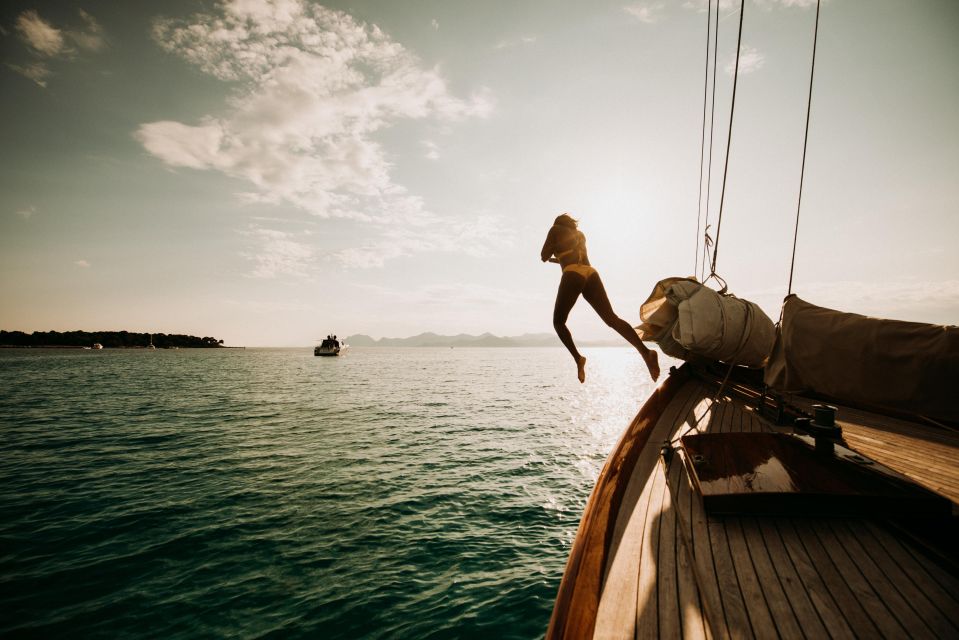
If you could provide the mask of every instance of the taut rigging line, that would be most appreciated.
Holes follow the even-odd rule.
[[[716,82],[716,76],[718,56],[719,4],[717,0],[717,9],[714,14],[715,18],[713,47],[712,82],[709,130],[708,163],[706,173],[706,184],[705,217],[703,230],[704,238],[702,257],[702,268],[700,276],[701,281],[705,276],[705,267],[708,257],[711,240],[708,236],[709,222],[709,213],[711,197],[711,184],[713,149]],[[705,82],[709,82],[708,55],[708,43],[707,45],[707,66]],[[696,244],[698,248],[699,236],[699,229],[697,228]],[[702,186],[700,182],[700,191]],[[694,275],[698,272],[694,271]]]
[[[710,277],[715,277],[722,218],[731,144],[732,130],[734,116],[736,93],[738,80],[739,62],[741,50],[741,41],[744,7],[744,0],[741,0],[740,9],[740,16],[737,40],[736,57],[734,71],[734,79],[732,91],[730,117],[728,131],[727,144],[720,204],[716,235],[714,242]],[[725,285],[722,290],[725,291]]]
[[[702,195],[705,148],[706,115],[708,90],[709,70],[709,50],[711,26],[711,18],[712,0],[707,0],[707,23],[706,56],[704,79],[704,88],[703,111],[701,145],[700,166],[698,200],[698,210],[696,236],[696,244],[694,252],[694,274],[698,273],[699,259],[699,243],[700,225],[702,217]],[[712,133],[712,126],[710,126],[710,133]]]
[[[817,0],[817,5],[814,32],[814,37],[807,106],[802,162],[796,216],[790,270],[787,296],[791,294],[794,268],[795,256],[798,234],[798,228],[801,204],[804,173],[809,127],[811,108],[811,102],[818,36],[818,26],[820,10],[820,0]]]

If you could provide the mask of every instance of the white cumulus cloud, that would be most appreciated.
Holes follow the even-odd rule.
[[[85,259],[79,259],[74,262],[75,265],[82,268],[88,268],[91,266],[90,262]]]
[[[484,90],[467,99],[453,96],[437,68],[424,68],[413,54],[375,26],[358,22],[348,14],[299,0],[231,0],[219,4],[213,13],[195,15],[187,20],[160,19],[154,24],[153,35],[158,45],[220,80],[236,83],[236,91],[222,113],[206,115],[193,123],[162,121],[142,124],[135,134],[147,150],[169,165],[218,171],[246,182],[251,190],[240,195],[247,201],[290,204],[322,217],[341,217],[385,221],[419,215],[430,218],[421,203],[411,211],[405,188],[391,180],[389,160],[372,135],[402,119],[436,119],[450,121],[489,114],[492,103]]]

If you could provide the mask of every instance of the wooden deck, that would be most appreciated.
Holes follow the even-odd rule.
[[[959,432],[946,427],[937,427],[904,420],[838,405],[837,423],[843,428],[843,436],[851,448],[910,478],[919,484],[950,499],[954,503],[959,503]],[[791,402],[808,412],[816,401],[805,398],[793,398]]]
[[[607,463],[622,471],[620,478],[601,476],[598,491],[605,480],[619,486],[618,499],[610,504],[614,516],[603,538],[603,550],[592,549],[592,556],[604,558],[593,615],[589,608],[579,610],[572,625],[559,597],[547,638],[599,638],[959,638],[959,581],[955,569],[929,558],[909,538],[880,519],[708,516],[693,489],[678,451],[668,465],[659,454],[663,442],[674,441],[697,426],[700,433],[773,431],[777,429],[728,395],[713,402],[716,385],[684,376],[661,397],[658,417],[643,430],[644,445],[628,464],[616,459],[623,442]],[[868,421],[868,416],[839,413],[847,440],[889,467],[915,464],[913,471],[955,501],[951,479],[959,470],[959,450],[952,443],[911,432],[899,424],[887,430]],[[918,464],[931,442],[937,465]],[[912,438],[913,456],[899,456],[905,438]],[[574,551],[589,527],[586,510]],[[560,594],[569,589],[569,567]],[[573,596],[565,604],[575,605]]]

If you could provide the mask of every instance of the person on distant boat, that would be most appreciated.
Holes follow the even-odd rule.
[[[590,265],[587,254],[585,236],[578,228],[578,222],[567,213],[557,216],[549,231],[541,252],[541,260],[559,263],[562,268],[562,275],[557,294],[553,316],[554,330],[576,361],[578,378],[581,383],[585,381],[585,369],[586,359],[578,352],[566,323],[569,313],[581,294],[605,323],[616,331],[638,350],[643,358],[653,380],[657,380],[660,372],[657,353],[647,348],[634,330],[627,322],[616,315],[612,308],[597,270]]]

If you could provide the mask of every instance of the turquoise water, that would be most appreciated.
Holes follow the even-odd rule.
[[[653,386],[632,349],[588,349],[590,380],[579,386],[570,357],[562,349],[354,349],[342,358],[315,358],[309,350],[50,351],[4,350],[0,359],[0,635],[114,637],[535,638],[544,634],[582,508],[606,456]]]

